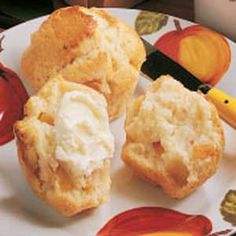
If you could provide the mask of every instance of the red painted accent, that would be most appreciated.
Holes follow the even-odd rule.
[[[167,55],[172,59],[177,62],[178,62],[178,58],[180,41],[182,39],[182,35],[180,32],[176,31],[172,31],[170,32],[169,32],[160,37],[156,43],[154,44],[154,48],[155,47]]]
[[[155,207],[143,207],[126,211],[116,216],[109,221],[97,234],[97,236],[134,236],[146,234],[162,232],[185,233],[189,233],[193,236],[205,236],[209,234],[212,230],[212,224],[210,220],[204,216],[200,215],[189,215],[185,214],[172,210],[163,208]]]
[[[10,69],[4,66],[0,62],[0,146],[6,143],[14,138],[13,130],[13,126],[15,122],[23,117],[23,107],[28,98],[28,95],[21,81],[16,73]]]
[[[179,47],[181,40],[187,37],[197,35],[197,33],[202,31],[204,30],[211,31],[208,29],[199,25],[192,25],[183,29],[181,27],[181,31],[179,28],[177,28],[176,22],[175,24],[176,30],[166,33],[159,38],[154,45],[154,46],[167,55],[175,61],[178,62]]]

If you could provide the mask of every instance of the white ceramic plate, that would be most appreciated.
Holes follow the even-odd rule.
[[[224,123],[224,127],[226,140],[226,146],[223,160],[217,173],[196,191],[188,197],[182,200],[177,201],[171,199],[163,193],[161,189],[152,186],[134,176],[130,170],[120,161],[120,150],[124,141],[124,133],[122,130],[124,118],[123,117],[111,123],[112,130],[115,137],[116,153],[113,161],[111,174],[112,182],[111,201],[108,203],[96,209],[88,211],[71,218],[65,218],[60,215],[49,207],[32,192],[21,172],[16,153],[16,148],[14,140],[0,147],[0,236],[6,236],[10,235],[25,236],[27,235],[36,236],[42,235],[47,236],[55,235],[60,236],[79,235],[84,236],[92,236],[110,219],[115,215],[128,209],[145,206],[161,206],[181,211],[185,213],[194,214],[202,214],[210,218],[214,226],[214,230],[222,230],[228,228],[232,228],[230,224],[224,221],[219,209],[222,201],[229,189],[236,189],[235,175],[236,167],[236,131]],[[36,30],[45,18],[43,17],[25,23],[12,28],[2,33],[5,37],[3,44],[4,51],[0,55],[0,61],[6,66],[16,70],[29,92],[30,88],[24,80],[19,67],[21,55],[30,42],[30,34]],[[235,87],[236,77],[235,67],[236,61],[236,45],[228,40],[228,42],[231,52],[231,60],[229,68],[222,79],[217,86],[236,98],[236,91]],[[139,11],[134,10],[108,9],[111,14],[125,21],[129,24],[134,27],[134,23]],[[160,36],[172,30],[174,26],[173,21],[173,17],[169,16],[167,24],[157,31],[144,36],[150,43],[154,43]],[[142,91],[148,82],[141,78],[136,91]],[[180,19],[183,28],[193,24]]]

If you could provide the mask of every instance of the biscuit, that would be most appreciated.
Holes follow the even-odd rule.
[[[105,97],[108,103],[108,112],[111,120],[118,117],[125,111],[126,105],[135,88],[139,74],[139,69],[145,58],[145,52],[143,44],[137,33],[129,26],[100,9],[94,8],[89,9],[77,6],[62,8],[54,12],[45,20],[37,31],[32,34],[30,46],[25,51],[22,57],[21,64],[22,71],[26,79],[30,81],[36,91],[40,89],[50,77],[60,74],[67,80],[84,84],[102,93]]]
[[[192,192],[216,172],[218,166],[224,149],[224,136],[223,131],[219,117],[215,107],[205,99],[203,95],[196,92],[189,91],[181,84],[169,76],[162,76],[150,85],[145,94],[135,99],[129,104],[125,123],[126,139],[122,152],[122,159],[134,172],[155,185],[159,185],[167,194],[173,198],[179,199],[184,197]]]
[[[25,116],[23,120],[16,122],[15,126],[18,154],[19,159],[23,172],[32,188],[36,194],[61,213],[66,216],[70,216],[89,208],[96,207],[109,200],[110,188],[111,183],[110,176],[110,165],[114,150],[114,140],[110,131],[106,100],[103,96],[94,90],[84,85],[63,80],[62,76],[57,76],[49,81],[41,88],[37,94],[29,99],[25,106]]]

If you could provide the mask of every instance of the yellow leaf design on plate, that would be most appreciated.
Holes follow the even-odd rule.
[[[168,16],[164,14],[157,12],[145,11],[141,11],[138,15],[135,22],[135,28],[138,33],[139,34],[141,35],[154,33],[155,32],[159,30],[164,26],[167,25],[168,20]]]

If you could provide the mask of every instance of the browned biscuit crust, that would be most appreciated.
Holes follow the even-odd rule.
[[[88,9],[77,6],[60,9],[51,14],[35,33],[32,34],[31,43],[24,53],[21,62],[21,68],[26,79],[30,81],[37,92],[45,83],[49,79],[57,74],[61,74],[65,79],[75,82],[82,83],[91,87],[102,93],[107,98],[109,115],[111,120],[119,116],[124,112],[126,105],[136,86],[140,67],[145,58],[145,51],[142,42],[136,32],[130,27],[102,10],[94,8]]]

